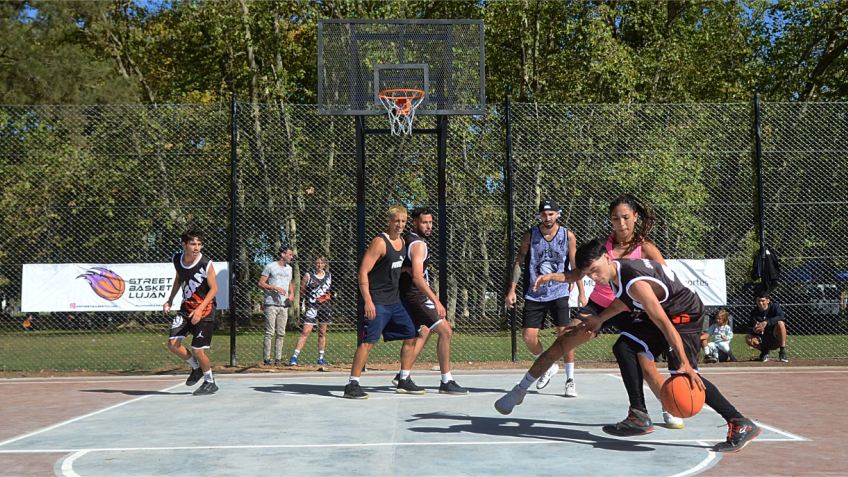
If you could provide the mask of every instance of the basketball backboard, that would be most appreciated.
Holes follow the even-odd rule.
[[[482,20],[318,20],[318,89],[319,113],[325,115],[385,115],[386,111],[377,95],[383,90],[408,89],[424,91],[426,95],[416,114],[423,115],[472,115],[485,113],[485,88],[484,26]]]

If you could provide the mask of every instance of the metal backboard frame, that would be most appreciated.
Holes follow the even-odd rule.
[[[318,92],[319,114],[330,115],[378,116],[387,114],[376,95],[382,89],[410,88],[424,90],[427,94],[425,101],[416,111],[416,115],[475,115],[485,113],[485,75],[484,24],[482,20],[331,20],[318,20]],[[420,70],[421,65],[426,65],[420,77],[420,82],[392,84],[389,77],[381,86],[379,72],[388,69]]]

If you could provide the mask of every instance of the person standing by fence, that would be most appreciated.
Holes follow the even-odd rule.
[[[326,333],[328,326],[331,322],[331,273],[325,269],[326,265],[326,258],[320,254],[315,261],[315,268],[303,276],[301,283],[301,296],[304,297],[302,306],[303,314],[303,329],[289,363],[290,367],[298,364],[298,357],[313,328],[318,326],[318,357],[317,364],[323,366],[325,362]]]
[[[265,334],[264,339],[263,353],[264,365],[271,366],[270,353],[271,342],[276,334],[274,365],[283,365],[282,351],[288,318],[288,309],[293,299],[292,278],[292,268],[289,264],[293,258],[293,251],[289,248],[283,247],[278,250],[279,259],[268,264],[263,270],[257,286],[264,291]]]

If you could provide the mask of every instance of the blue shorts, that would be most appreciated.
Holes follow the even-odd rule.
[[[363,342],[368,343],[378,343],[381,333],[385,342],[399,340],[416,338],[417,334],[411,318],[407,311],[399,301],[398,303],[390,305],[375,305],[376,317],[372,320],[363,317],[364,322],[363,329]]]

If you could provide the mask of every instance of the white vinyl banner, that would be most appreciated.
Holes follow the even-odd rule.
[[[161,311],[164,303],[170,295],[176,273],[172,263],[105,264],[75,264],[24,264],[22,274],[22,312],[113,311]],[[227,309],[229,300],[228,262],[213,262],[218,288],[216,299],[218,309]],[[174,300],[174,308],[178,309],[182,301],[182,294],[179,288]]]
[[[682,283],[697,293],[705,306],[725,306],[727,302],[725,263],[723,259],[686,259],[682,260],[667,260],[666,262]],[[595,284],[591,279],[584,277],[583,284],[588,298]],[[569,301],[570,306],[576,307],[578,294],[574,286]]]

